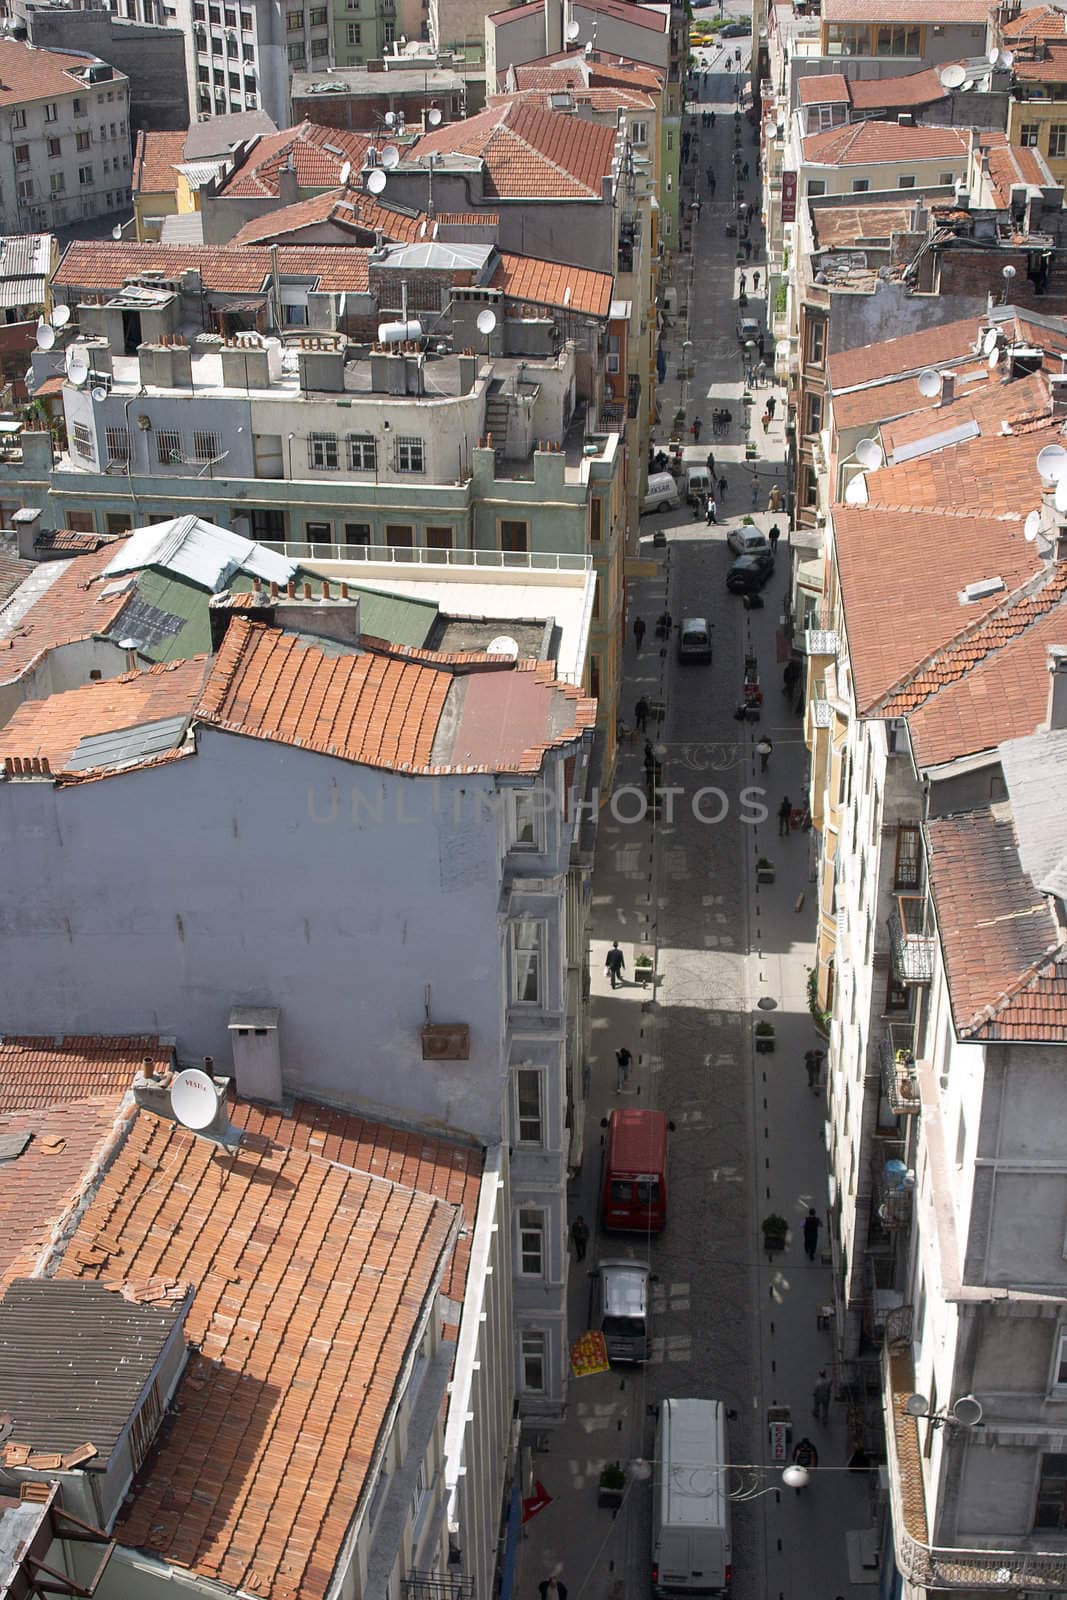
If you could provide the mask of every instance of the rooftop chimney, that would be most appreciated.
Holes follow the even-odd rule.
[[[1047,727],[1049,731],[1061,731],[1067,728],[1067,647],[1059,646],[1048,646],[1047,661],[1049,676],[1049,688],[1047,718]]]
[[[939,405],[946,406],[952,403],[954,396],[954,389],[956,374],[951,371],[943,370],[940,375],[941,387]]]

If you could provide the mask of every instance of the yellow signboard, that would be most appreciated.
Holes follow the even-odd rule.
[[[580,1336],[571,1348],[572,1376],[580,1377],[610,1370],[605,1341],[603,1333],[590,1331]]]

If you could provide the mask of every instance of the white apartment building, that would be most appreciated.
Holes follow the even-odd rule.
[[[13,234],[54,230],[76,221],[128,210],[131,202],[131,152],[128,78],[96,57],[74,52],[40,49],[4,36],[0,41],[0,112],[5,133],[0,145],[0,230]]]
[[[291,60],[286,47],[286,16],[281,6],[264,0],[173,0],[174,19],[186,35],[189,106],[198,118],[263,109],[280,128],[289,123],[289,73]]]

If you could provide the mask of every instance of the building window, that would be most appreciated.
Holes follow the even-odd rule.
[[[58,111],[57,104],[53,102],[45,104],[44,113],[45,124],[54,123],[58,121]]]
[[[500,547],[502,551],[516,553],[526,553],[528,549],[528,523],[523,521],[502,520],[500,524]]]
[[[22,200],[31,199],[34,195],[34,181],[31,179],[25,179],[17,182],[17,197]]]
[[[632,145],[645,146],[648,142],[648,124],[644,121],[633,121],[630,126],[630,137]]]
[[[887,982],[885,1001],[885,1013],[898,1013],[910,1011],[910,993],[909,986],[899,983],[890,967]]]
[[[446,552],[454,547],[454,532],[451,527],[441,526],[427,526],[425,534],[425,540],[427,548]]]
[[[212,24],[217,26],[221,25],[221,10],[219,6],[212,4],[209,8],[209,17]]]
[[[517,920],[511,924],[511,956],[512,1000],[519,1003],[538,1005],[542,1003],[544,984],[544,962],[545,924],[539,921]]]
[[[389,46],[395,42],[396,30],[395,23],[389,22],[384,23],[384,43]]]
[[[386,524],[385,532],[386,543],[390,548],[399,549],[409,549],[414,547],[414,527],[409,525]]]
[[[808,198],[815,198],[824,196],[826,193],[826,181],[821,179],[807,179],[806,194]]]
[[[369,546],[371,541],[371,529],[369,524],[363,523],[345,523],[344,528],[344,543],[349,546]]]
[[[204,84],[208,83],[211,77],[211,73],[209,68],[206,63],[200,63],[197,70],[198,82]]]
[[[75,423],[73,427],[73,443],[76,454],[90,460],[94,458],[93,437],[90,429],[86,424]]]
[[[93,180],[93,169],[91,165],[79,167],[78,171],[79,183],[82,187],[92,184]]]
[[[241,81],[239,73],[235,72],[229,72],[228,77],[228,85],[231,90],[236,91],[240,91],[241,87]]]
[[[132,529],[132,518],[129,514],[121,513],[106,513],[105,518],[105,532],[110,535],[118,535],[128,532]]]
[[[91,134],[86,130],[76,132],[76,150],[82,152],[91,148]]]
[[[129,433],[126,427],[106,427],[105,432],[105,439],[107,456],[109,461],[127,463],[130,455]]]
[[[543,1278],[545,1274],[545,1214],[541,1208],[525,1207],[519,1209],[518,1219],[520,1271],[522,1276]]]
[[[60,159],[62,155],[62,141],[58,138],[49,138],[47,141],[47,153],[49,159]]]
[[[412,1505],[411,1512],[413,1521],[417,1523],[426,1493],[426,1479],[425,1460],[419,1462],[412,1497]]]
[[[1039,124],[1035,122],[1021,123],[1019,141],[1022,146],[1031,147],[1037,147],[1039,140]]]
[[[350,471],[376,471],[376,441],[372,435],[348,435],[347,439]]]
[[[230,29],[236,28],[237,22],[236,10],[231,8],[225,8],[224,15],[225,26]]]
[[[967,1140],[967,1128],[964,1114],[961,1109],[958,1120],[955,1156],[955,1164],[957,1171],[962,1170],[966,1154]]]
[[[921,40],[919,27],[893,26],[881,26],[876,29],[876,54],[880,56],[919,56],[921,52]]]
[[[288,32],[302,32],[303,28],[303,12],[288,12],[286,15],[286,28]]]
[[[939,185],[945,187],[954,187],[956,180],[955,174],[951,172],[944,172],[939,175]]]
[[[593,495],[590,500],[590,542],[598,542],[602,541],[603,503],[602,496]]]
[[[517,790],[513,796],[512,848],[525,849],[537,851],[543,848],[543,832],[542,827],[544,812],[541,790]]]
[[[1049,128],[1048,153],[1050,157],[1059,158],[1067,154],[1067,124],[1051,124]]]
[[[308,444],[309,465],[314,469],[329,470],[337,470],[339,465],[339,452],[337,435],[329,433],[313,433],[309,435]]]
[[[30,164],[30,146],[27,144],[18,144],[14,146],[14,158],[17,166],[24,166]]]
[[[589,694],[591,698],[599,700],[600,696],[601,674],[601,655],[596,653],[591,653],[589,657]]]
[[[1034,1529],[1052,1529],[1067,1530],[1067,1454],[1043,1453],[1041,1457],[1040,1473],[1033,1524]]]
[[[803,493],[803,503],[806,508],[811,508],[818,505],[818,476],[813,465],[809,464],[804,468]]]
[[[920,882],[921,860],[921,839],[920,828],[914,824],[900,824],[897,829],[896,852],[894,874],[894,889],[899,890],[918,889]]]
[[[851,188],[851,192],[856,193],[864,193],[869,191],[870,187],[870,183],[868,179],[864,178],[852,179]]]
[[[910,189],[915,187],[916,180],[914,175],[903,175],[898,178],[898,188],[903,189]]]
[[[310,521],[305,524],[306,540],[310,543],[331,545],[333,541],[332,523],[328,522]]]
[[[50,175],[50,190],[53,195],[61,194],[65,192],[65,175],[61,172],[57,172]]]
[[[396,469],[401,472],[421,473],[425,470],[424,451],[424,441],[420,438],[409,436],[398,436],[396,443]]]
[[[253,27],[253,13],[246,11],[241,11],[241,26],[244,31],[251,31]]]
[[[26,113],[25,109],[17,109],[12,112],[11,121],[11,126],[16,129],[25,129],[27,125]]]
[[[195,430],[193,435],[194,445],[193,455],[196,462],[208,462],[216,460],[222,455],[221,437],[219,432]]]
[[[824,364],[825,350],[825,322],[819,318],[808,323],[808,346],[807,359],[809,364],[820,367]]]
[[[544,1394],[546,1389],[546,1335],[542,1332],[534,1330],[524,1330],[521,1335],[521,1364],[522,1368],[521,1383],[524,1392]]]
[[[516,1107],[517,1141],[520,1145],[541,1147],[544,1142],[543,1111],[543,1075],[540,1069],[525,1067],[516,1070]]]
[[[244,89],[246,97],[250,105],[254,106],[256,90],[256,81],[254,77],[245,75],[244,80]],[[250,55],[247,59],[251,59]]]
[[[362,33],[361,24],[350,22],[347,25],[347,41],[350,46],[360,46],[362,41]]]
[[[822,423],[822,398],[820,394],[812,393],[807,396],[807,424],[805,432],[809,434],[816,434],[820,432]]]
[[[329,38],[316,38],[311,41],[311,46],[310,53],[313,58],[328,55],[329,51]]]
[[[310,12],[310,24],[312,27],[327,26],[327,7],[313,8]]]
[[[155,434],[157,455],[159,463],[163,465],[176,464],[181,463],[181,433],[176,430],[159,429]]]

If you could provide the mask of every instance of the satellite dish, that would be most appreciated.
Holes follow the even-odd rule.
[[[497,316],[490,308],[479,313],[476,322],[477,330],[488,337],[497,327]]]
[[[427,122],[430,127],[436,127],[440,125],[442,121],[442,113],[439,108],[431,107],[427,114]]]
[[[991,65],[996,66],[998,63],[1000,52],[996,46],[990,49],[987,55],[987,59]]]
[[[993,352],[998,346],[999,340],[999,335],[995,328],[988,329],[983,337],[981,348],[983,353],[987,356]]]
[[[994,348],[989,354],[986,359],[987,366],[990,371],[994,370],[999,363],[1001,356],[1000,348]]]
[[[577,20],[573,20],[567,25],[566,35],[567,39],[572,42],[577,40],[580,33],[580,25]]]
[[[1054,503],[1056,510],[1062,514],[1067,513],[1067,475],[1058,481],[1056,485],[1054,497]]]
[[[586,42],[584,48],[584,52],[587,57],[591,56],[593,52],[593,45],[591,40]]]
[[[1036,510],[1029,513],[1024,524],[1024,536],[1027,542],[1033,542],[1037,537],[1041,527],[1041,514]]]
[[[1012,67],[1014,60],[1014,53],[1009,50],[1001,50],[998,54],[997,66],[1002,70],[1007,70]]]
[[[846,504],[854,505],[867,503],[867,495],[864,475],[860,473],[853,476],[846,487],[844,496]]]
[[[1043,448],[1036,457],[1036,466],[1040,476],[1048,481],[1059,482],[1067,469],[1067,449],[1056,443]]]
[[[189,1069],[179,1073],[174,1080],[171,1090],[171,1107],[178,1120],[189,1129],[196,1131],[209,1127],[218,1114],[218,1098],[214,1081],[201,1069]]]
[[[390,128],[395,127],[396,118],[396,114],[391,111],[384,114],[385,125]]]
[[[877,441],[871,437],[858,441],[854,453],[856,459],[866,470],[875,471],[883,464],[883,460],[881,448]]]
[[[111,231],[111,236],[114,241],[119,242],[122,238],[122,229],[121,225],[116,224]]]
[[[373,168],[366,178],[366,189],[372,194],[380,194],[385,188],[387,184],[387,173],[380,168]]]
[[[1016,270],[1013,265],[1009,264],[1002,269],[1002,277],[1009,283],[1016,275]]]
[[[960,88],[966,80],[966,70],[962,65],[953,64],[943,68],[939,75],[942,86],[950,90]]]
[[[921,395],[930,398],[940,394],[941,382],[940,374],[934,369],[925,369],[919,373],[918,382],[918,388]]]
[[[973,79],[967,78],[961,86],[962,92],[968,92],[973,90],[975,86]]]
[[[983,1419],[983,1407],[973,1394],[969,1394],[960,1397],[954,1402],[951,1408],[953,1416],[962,1425],[968,1427],[974,1427]]]
[[[930,1402],[925,1395],[916,1393],[909,1396],[905,1402],[905,1410],[910,1416],[918,1418],[928,1416],[930,1412]]]
[[[516,659],[519,654],[519,646],[516,640],[510,636],[503,635],[493,638],[487,647],[486,654]]]
[[[71,312],[69,307],[65,305],[59,305],[54,309],[50,319],[52,325],[55,329],[59,329],[67,325],[71,319]]]
[[[339,175],[339,183],[342,187],[347,185],[351,174],[351,162],[347,161],[342,166]]]
[[[54,329],[49,323],[44,323],[38,326],[36,337],[37,348],[43,351],[51,350],[56,342],[56,334]]]
[[[390,144],[385,146],[381,152],[381,165],[388,170],[394,169],[399,165],[401,157],[399,149],[394,145]]]
[[[105,400],[108,394],[108,390],[102,386],[97,386],[92,389],[91,393],[93,401],[99,403]]]
[[[70,382],[75,386],[80,388],[87,382],[90,370],[88,358],[84,350],[76,348],[70,352],[67,362],[67,375]]]

